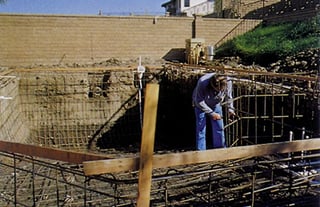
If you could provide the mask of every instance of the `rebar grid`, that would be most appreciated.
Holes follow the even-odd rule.
[[[279,154],[251,159],[246,159],[215,163],[209,163],[166,169],[158,169],[153,172],[151,196],[151,206],[183,206],[187,204],[213,206],[226,206],[243,205],[262,206],[266,203],[286,205],[293,204],[300,202],[311,203],[316,200],[302,201],[302,197],[316,198],[319,193],[320,182],[316,179],[320,174],[317,170],[320,166],[320,154],[309,150],[303,156],[299,153],[289,155]],[[134,206],[137,195],[138,172],[131,172],[88,177],[84,176],[80,165],[73,165],[45,160],[36,159],[15,154],[1,153],[2,160],[7,160],[0,165],[2,173],[1,183],[5,184],[1,187],[0,206]]]
[[[199,66],[182,65],[170,64],[166,69],[166,77],[170,83],[178,81],[178,84],[172,84],[168,87],[179,88],[172,91],[180,91],[185,95],[190,96],[197,80],[202,74],[210,72],[222,73],[231,77],[233,84],[233,99],[235,110],[237,114],[236,119],[230,119],[226,106],[224,112],[224,119],[226,134],[227,146],[240,146],[250,144],[255,144],[289,140],[289,133],[291,130],[295,134],[296,138],[300,139],[302,134],[309,137],[317,136],[315,132],[318,128],[317,123],[317,108],[316,106],[319,95],[319,89],[317,89],[318,80],[315,74],[304,75],[278,74],[261,71],[250,71],[241,69]],[[221,105],[226,105],[226,102]]]
[[[228,146],[233,146],[251,144],[259,144],[263,143],[288,140],[289,131],[293,131],[301,137],[301,133],[306,133],[303,123],[308,126],[307,133],[309,136],[313,134],[313,128],[312,128],[314,117],[312,117],[312,112],[307,112],[306,108],[312,108],[313,104],[307,94],[303,91],[293,92],[291,87],[278,85],[271,82],[267,84],[252,80],[239,79],[233,78],[234,92],[234,103],[238,117],[234,120],[230,120],[230,116],[225,118]],[[224,114],[228,115],[226,110]],[[310,117],[311,119],[305,118]]]

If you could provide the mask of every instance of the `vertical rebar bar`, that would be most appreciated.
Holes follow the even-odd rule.
[[[316,89],[317,93],[316,95],[317,99],[316,116],[315,125],[316,123],[315,131],[316,129],[315,133],[315,137],[320,137],[320,126],[319,128],[320,124],[320,71],[318,71],[317,82]],[[320,62],[319,58],[318,61],[319,62]]]
[[[35,190],[35,168],[34,159],[33,157],[31,158],[32,162],[32,191],[33,203],[33,207],[37,206],[36,205]]]
[[[263,115],[264,117],[267,116],[267,98],[265,95],[263,98]],[[266,130],[266,124],[265,120],[267,119],[264,119],[263,124],[263,130],[262,130],[265,134]]]
[[[267,96],[264,96],[263,99],[263,116],[267,116]],[[263,132],[266,133],[266,122],[265,120],[267,119],[264,119],[263,124]],[[264,88],[264,93],[267,94],[267,87]],[[266,75],[264,78],[265,83],[267,81],[266,79]],[[273,90],[273,85],[271,85],[272,90],[271,88],[272,92]]]
[[[254,193],[255,189],[255,184],[256,174],[257,173],[253,172],[252,177],[252,188],[251,195],[252,193],[251,198],[251,207],[254,207],[255,201],[255,191]]]
[[[239,113],[238,115],[240,118],[240,124],[238,137],[240,138],[240,144],[243,145],[243,138],[242,140],[243,134],[243,123],[241,117],[242,117]],[[238,109],[244,110],[243,109],[243,100],[241,99],[239,99],[238,103],[239,101]],[[241,92],[241,87],[240,90]],[[240,94],[242,93],[237,93]]]
[[[209,173],[209,187],[208,192],[209,190],[208,194],[209,192],[208,198],[208,202],[211,203],[211,198],[212,184],[211,180],[212,178],[212,173]]]
[[[167,207],[168,205],[168,192],[167,179],[165,182],[165,206]]]
[[[255,140],[255,142],[253,143],[257,144],[258,142],[258,126],[257,128],[258,124],[258,108],[257,110],[258,104],[257,89],[257,83],[255,80],[254,94],[255,92],[254,97],[255,97],[254,100],[254,107],[255,125],[254,127],[255,131],[254,129],[255,136],[254,134]]]
[[[296,102],[295,104],[296,101],[294,92],[293,90],[291,95],[293,96],[291,96],[292,100],[292,121],[294,119],[296,115],[295,110],[295,106]]]
[[[274,140],[275,136],[275,117],[274,119],[275,115],[275,99],[273,91],[274,91],[274,83],[272,80],[272,85],[271,100],[271,108],[272,106],[271,111],[271,136],[272,142],[276,141]]]
[[[57,206],[59,206],[59,190],[58,183],[59,185],[58,174],[58,169],[59,167],[57,162],[57,165],[55,166],[57,166],[55,170],[56,174],[56,180],[55,178],[56,188],[56,192],[57,202]]]
[[[86,175],[84,178],[84,207],[86,207],[87,199],[87,182],[89,179]]]
[[[14,164],[14,176],[13,174],[14,178],[14,206],[16,207],[17,205],[17,175],[16,177],[17,171],[16,160],[16,156],[17,155],[13,154]]]
[[[301,138],[301,140],[304,140],[305,136],[305,127],[302,127]],[[303,160],[304,155],[304,151],[301,151],[301,157]]]
[[[246,134],[249,138],[250,128],[250,126],[249,128],[250,124],[250,119],[247,119],[247,121]],[[250,108],[251,105],[250,100],[250,96],[248,96],[247,101],[248,101],[247,106],[247,113],[250,114],[251,113]]]
[[[293,140],[293,135],[294,137],[293,131],[289,131],[289,141],[292,142]],[[289,151],[288,156],[290,158],[291,158],[291,154]],[[288,164],[289,167],[290,163],[290,161]]]
[[[293,141],[293,135],[294,137],[293,131],[290,131],[289,134],[289,140],[290,142]]]

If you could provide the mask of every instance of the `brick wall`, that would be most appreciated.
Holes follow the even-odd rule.
[[[236,19],[232,20],[222,19],[199,20],[199,24],[195,26],[194,22],[194,18],[186,17],[131,17],[82,16],[31,15],[8,15],[2,14],[0,17],[0,28],[2,32],[0,34],[0,66],[11,67],[16,67],[36,65],[48,65],[69,64],[78,63],[83,64],[103,61],[112,58],[116,58],[122,60],[137,60],[140,55],[144,59],[149,59],[158,60],[168,56],[174,49],[185,48],[185,40],[194,36],[206,38],[207,44],[215,44],[236,25],[242,20]]]

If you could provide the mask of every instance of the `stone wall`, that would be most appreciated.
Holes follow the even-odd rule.
[[[194,21],[194,18],[188,17],[159,17],[145,16],[133,17],[78,16],[34,15],[10,15],[2,14],[0,17],[0,28],[2,32],[0,34],[0,66],[11,67],[20,67],[45,65],[90,64],[99,62],[114,58],[121,60],[132,60],[136,61],[140,55],[143,61],[150,60],[157,60],[169,58],[174,58],[175,52],[185,48],[185,40],[193,37],[202,38],[206,38],[206,45],[213,45],[238,24],[242,20],[238,19],[218,19],[202,20],[197,17],[199,21]],[[254,22],[254,20],[247,20]]]

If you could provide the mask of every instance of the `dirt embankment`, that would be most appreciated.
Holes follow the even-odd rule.
[[[247,68],[248,70],[252,70],[267,71],[279,73],[301,73],[316,74],[319,69],[320,59],[319,61],[320,52],[320,48],[312,48],[314,49],[309,49],[305,51],[300,52],[294,55],[288,56],[283,59],[279,59],[272,63],[270,63],[268,67],[263,67],[255,64],[249,65],[244,65],[240,57],[226,57],[214,60],[212,64],[227,67],[237,68],[238,67],[243,68]]]

